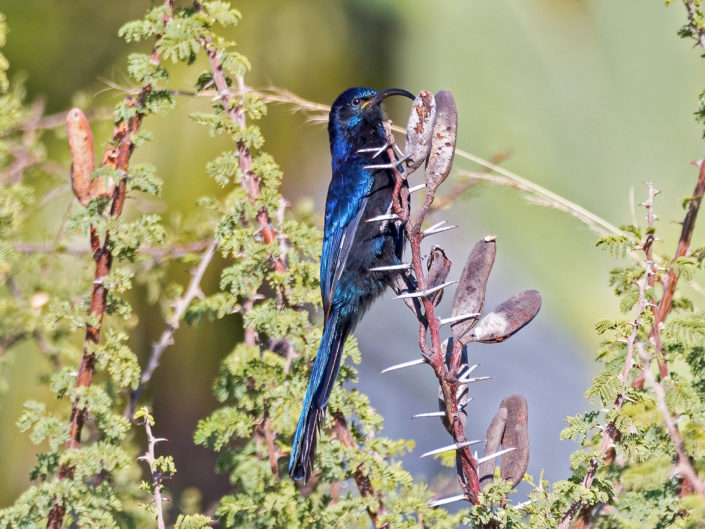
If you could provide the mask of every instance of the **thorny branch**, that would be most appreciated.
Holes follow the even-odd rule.
[[[389,523],[379,523],[379,516],[386,513],[385,507],[379,494],[376,494],[372,486],[369,478],[364,472],[361,464],[359,467],[355,469],[353,475],[355,482],[360,494],[363,498],[374,497],[377,504],[377,509],[373,510],[368,506],[367,511],[374,528],[377,529],[389,529]],[[338,411],[333,412],[334,424],[334,431],[337,438],[344,445],[349,448],[356,447],[344,416]]]
[[[429,296],[422,296],[421,301],[424,311],[422,315],[417,309],[413,309],[419,320],[419,346],[423,356],[433,369],[444,397],[446,417],[451,428],[454,441],[457,445],[466,441],[464,426],[460,420],[457,400],[458,380],[457,370],[460,362],[460,350],[454,351],[450,370],[446,364],[441,341],[439,320],[435,313],[435,307]],[[394,202],[394,212],[402,219],[407,219],[404,228],[409,242],[412,258],[412,265],[417,291],[424,291],[428,286],[422,263],[421,243],[424,237],[421,227],[435,197],[435,189],[427,188],[425,201],[414,217],[410,219],[409,202],[403,198],[408,195],[408,189],[401,185],[404,176],[394,167],[397,181],[396,190],[406,194]],[[481,489],[477,472],[477,463],[467,445],[457,450],[462,471],[457,477],[468,500],[477,503],[477,496]],[[393,147],[388,147],[387,153],[393,166],[397,160]],[[388,143],[394,146],[394,138],[388,130]],[[427,340],[430,334],[430,348]]]
[[[215,254],[218,242],[214,239],[209,242],[201,258],[200,263],[194,271],[185,293],[173,304],[173,312],[167,321],[167,326],[162,333],[159,339],[152,347],[152,352],[146,368],[142,372],[138,388],[131,393],[129,402],[125,412],[125,417],[132,418],[138,400],[159,364],[162,355],[168,346],[173,344],[173,337],[180,324],[181,319],[194,298],[203,296],[200,285],[207,269]]]
[[[243,98],[248,89],[245,84],[243,75],[237,77],[238,94],[239,100],[235,101],[236,95],[231,91],[222,68],[221,59],[221,54],[208,37],[200,37],[199,42],[207,54],[213,81],[216,88],[218,97],[225,113],[237,127],[244,129],[246,125],[246,117],[243,102]],[[237,141],[237,147],[239,168],[242,175],[242,185],[246,192],[250,201],[254,204],[261,197],[260,178],[253,171],[253,160],[250,151],[243,141]],[[270,464],[275,479],[279,480],[277,463],[279,456],[279,452],[274,442],[276,433],[272,430],[270,420],[266,417],[259,427],[254,430],[259,442],[265,442],[268,450]],[[257,220],[264,243],[268,245],[277,242],[277,235],[271,225],[269,212],[263,207],[257,212]],[[252,347],[256,346],[257,336],[254,327],[246,325],[244,331],[246,344]],[[241,312],[245,313],[253,308],[258,292],[253,292],[249,299],[243,300]],[[286,268],[283,252],[272,264],[272,268],[279,273],[285,272]],[[286,249],[285,245],[280,245],[281,249]],[[195,6],[201,8],[196,1]]]
[[[148,464],[151,476],[156,515],[158,529],[165,529],[165,524],[163,510],[162,485],[164,477],[156,465],[155,450],[156,444],[167,440],[163,438],[155,438],[152,433],[150,420],[152,419],[145,407],[145,414],[143,418],[148,444],[147,452],[137,459],[145,461]]]
[[[694,36],[703,50],[705,50],[705,28],[703,28],[701,17],[698,13],[694,0],[683,0],[688,16],[688,27],[694,32]]]
[[[107,291],[105,281],[111,272],[113,256],[110,235],[107,231],[102,242],[96,228],[90,227],[90,244],[94,260],[96,264],[89,312],[97,325],[87,324],[81,362],[76,379],[76,388],[90,387],[94,375],[96,358],[92,350],[95,345],[99,343],[102,322],[106,311]],[[120,171],[121,177],[113,192],[111,205],[109,213],[110,217],[117,218],[121,216],[126,195],[128,168],[129,161],[134,148],[133,137],[141,126],[143,114],[139,111],[126,122],[122,121],[116,125],[113,136],[113,140],[106,150],[103,159],[103,165]],[[69,431],[69,439],[66,444],[67,449],[78,448],[85,419],[85,410],[81,408],[80,402],[77,398],[72,404],[71,421]],[[67,507],[56,498],[48,516],[47,529],[61,529]],[[137,99],[131,96],[125,97],[125,105],[141,108],[153,88],[148,83],[142,89]],[[60,480],[73,478],[74,466],[63,464],[57,472]],[[165,16],[164,24],[168,23],[173,7],[173,0],[166,0],[165,5],[170,9]],[[160,60],[155,48],[151,60],[156,64]]]
[[[675,261],[680,258],[688,255],[698,213],[705,190],[705,161],[698,162],[699,169],[698,178],[693,193],[689,201],[685,217],[682,223],[681,233],[675,254],[666,278],[660,278],[663,285],[663,294],[654,313],[655,321],[649,337],[653,342],[659,356],[659,366],[661,379],[668,377],[668,367],[662,350],[660,333],[666,318],[671,309],[674,294],[679,277]]]
[[[649,307],[649,301],[646,293],[652,284],[655,273],[654,262],[649,258],[653,241],[653,235],[649,232],[642,243],[642,249],[647,257],[643,276],[636,282],[638,287],[638,296],[634,318],[631,323],[631,330],[626,340],[627,349],[623,368],[620,377],[621,389],[613,405],[613,410],[620,410],[625,400],[628,384],[629,375],[634,365],[635,349],[641,324],[642,313]],[[602,437],[598,450],[598,456],[591,459],[581,484],[585,489],[590,489],[601,462],[601,458],[607,456],[613,449],[614,445],[618,440],[619,432],[616,427],[616,423],[614,419],[604,426]],[[585,507],[583,500],[576,500],[571,505],[560,522],[559,529],[567,529],[572,521]],[[653,204],[654,198],[659,192],[651,183],[647,183],[649,195],[647,200],[642,204],[646,207],[649,227],[653,227]]]
[[[698,495],[705,499],[705,487],[694,468],[686,451],[684,442],[681,436],[675,421],[666,403],[666,393],[664,387],[656,379],[651,372],[651,359],[645,352],[643,343],[637,344],[639,356],[642,362],[641,369],[646,385],[653,391],[656,401],[656,405],[666,426],[666,429],[676,449],[677,455],[676,469]]]

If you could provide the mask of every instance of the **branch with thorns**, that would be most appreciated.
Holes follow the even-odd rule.
[[[465,432],[467,420],[468,385],[491,377],[469,377],[475,366],[469,366],[466,344],[473,342],[497,343],[505,340],[533,319],[540,307],[540,297],[536,291],[525,291],[499,305],[490,313],[482,317],[485,293],[496,250],[495,237],[488,236],[479,241],[471,253],[459,280],[453,304],[453,315],[447,318],[437,316],[436,309],[444,290],[456,281],[446,281],[452,263],[438,245],[433,247],[424,271],[421,244],[428,237],[455,227],[441,222],[425,229],[421,227],[432,208],[438,187],[445,181],[452,167],[457,129],[457,113],[452,95],[444,90],[434,96],[424,90],[416,97],[406,131],[407,141],[403,152],[396,146],[391,124],[387,124],[387,144],[379,152],[386,152],[390,162],[369,167],[392,169],[396,177],[395,193],[390,214],[367,220],[381,223],[394,222],[405,231],[411,253],[411,262],[384,268],[398,271],[396,285],[397,299],[404,300],[419,322],[419,337],[420,359],[387,368],[385,372],[425,363],[431,366],[439,384],[439,412],[418,414],[414,417],[440,417],[453,440],[453,444],[426,452],[422,457],[444,452],[455,452],[458,480],[464,494],[431,502],[434,507],[462,499],[476,504],[481,491],[479,464],[494,461],[496,457],[517,450],[521,453],[520,461],[514,461],[511,474],[523,476],[528,460],[528,435],[524,435],[526,414],[520,418],[513,413],[508,425],[506,420],[497,436],[502,439],[503,451],[488,450],[482,458],[472,454],[469,447],[482,441],[468,441]],[[399,169],[403,163],[410,173],[425,163],[425,184],[409,187],[405,173]],[[425,197],[417,212],[411,212],[409,194],[425,189]],[[504,436],[505,426],[507,431],[518,427],[523,433],[514,437],[523,445],[506,446],[510,435]],[[452,337],[441,341],[441,326],[451,324]]]

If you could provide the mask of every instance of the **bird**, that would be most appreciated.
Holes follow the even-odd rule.
[[[414,95],[404,89],[392,88],[380,91],[365,87],[354,87],[346,90],[337,97],[330,110],[328,127],[332,165],[332,176],[327,195],[320,271],[322,303],[324,312],[324,329],[309,381],[302,410],[293,440],[288,472],[294,479],[308,481],[312,473],[318,430],[323,420],[325,408],[339,371],[345,341],[372,303],[394,281],[394,273],[389,271],[369,271],[375,267],[400,265],[405,242],[403,227],[387,219],[369,220],[390,215],[396,178],[393,168],[399,161],[386,163],[378,159],[387,146],[382,103],[387,97],[398,95],[414,99]]]

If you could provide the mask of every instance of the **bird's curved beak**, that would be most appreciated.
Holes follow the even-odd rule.
[[[385,99],[390,96],[397,95],[408,97],[410,99],[414,100],[415,96],[411,93],[403,89],[397,88],[391,88],[378,92],[374,98],[364,103],[362,106],[363,109],[370,104],[378,105]]]

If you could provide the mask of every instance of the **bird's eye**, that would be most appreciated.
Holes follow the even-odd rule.
[[[361,99],[359,98],[354,98],[352,101],[353,105],[357,106],[361,103]]]

